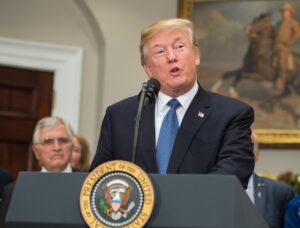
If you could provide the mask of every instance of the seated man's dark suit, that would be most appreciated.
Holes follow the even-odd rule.
[[[254,168],[253,144],[250,137],[251,133],[250,127],[254,118],[253,109],[247,105],[239,101],[213,93],[208,92],[199,87],[198,91],[185,114],[177,134],[168,168],[166,173],[213,174],[227,174],[236,175],[245,188]],[[133,136],[135,120],[138,104],[138,95],[124,100],[108,107],[102,125],[97,151],[90,168],[90,171],[100,164],[112,160],[124,160],[131,161],[132,157],[132,152]],[[154,115],[155,105],[154,103],[144,108],[142,118],[136,159],[135,163],[149,173],[158,173],[156,158],[155,131],[155,117]]]
[[[5,188],[3,187],[13,181],[13,179],[9,172],[5,170],[1,169],[0,170],[0,196],[1,196],[3,188]],[[0,204],[1,202],[1,197],[0,199]]]
[[[15,182],[13,182],[9,184],[4,187],[2,194],[3,201],[0,207],[0,227],[3,228],[5,227],[5,220],[9,206],[12,196],[15,184]]]
[[[294,196],[294,192],[290,186],[284,183],[267,178],[258,176],[254,173],[254,190],[255,206],[268,224],[270,225],[270,228],[277,228],[284,227],[284,223],[285,213],[288,203]]]

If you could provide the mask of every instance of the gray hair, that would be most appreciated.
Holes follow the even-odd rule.
[[[53,116],[54,117],[45,117],[39,120],[34,130],[33,137],[33,144],[35,144],[39,143],[39,138],[41,129],[47,127],[56,126],[61,124],[65,126],[69,139],[72,139],[73,135],[73,132],[69,124],[65,121],[62,118]]]

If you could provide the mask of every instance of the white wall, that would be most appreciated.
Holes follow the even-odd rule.
[[[262,149],[264,150],[260,150],[260,160],[256,163],[256,167],[255,169],[257,172],[270,173],[277,175],[285,171],[290,170],[299,174],[300,174],[300,150],[294,150],[282,149],[278,150]]]

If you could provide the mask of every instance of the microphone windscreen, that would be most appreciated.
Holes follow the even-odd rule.
[[[145,106],[154,102],[157,96],[160,89],[160,83],[159,81],[154,79],[150,79],[146,84],[145,90],[146,89],[145,95],[144,106]]]
[[[154,79],[150,79],[149,81],[148,79],[147,85],[149,89],[149,87],[152,88],[155,94],[156,95],[157,95],[160,89],[160,82],[158,80]]]

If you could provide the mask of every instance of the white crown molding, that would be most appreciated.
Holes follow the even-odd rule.
[[[83,48],[48,44],[0,37],[0,64],[18,67],[41,70],[49,70],[54,72],[54,83],[55,99],[54,106],[52,110],[52,115],[61,117],[68,121],[77,133],[79,129],[80,98],[81,90],[82,64],[83,60]]]

